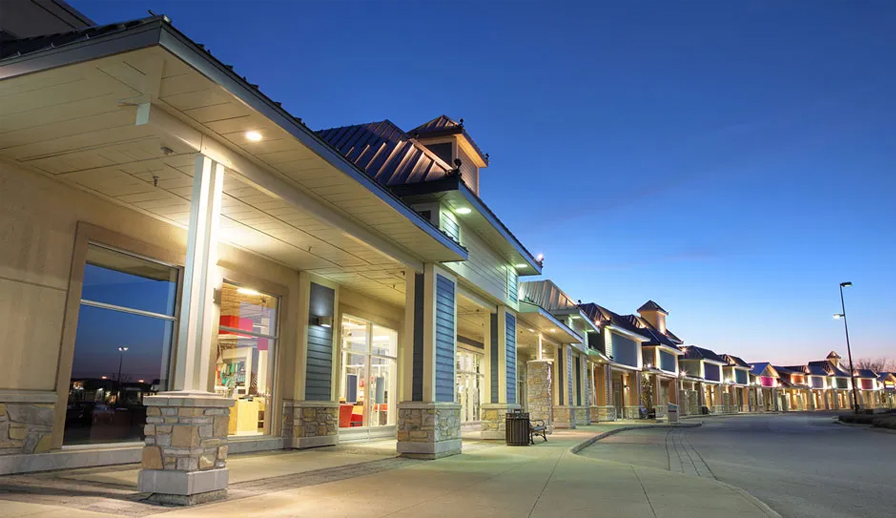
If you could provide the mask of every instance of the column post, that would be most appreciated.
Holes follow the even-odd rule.
[[[437,265],[426,263],[423,272],[407,276],[405,333],[412,337],[410,350],[405,351],[404,380],[406,389],[398,406],[397,451],[403,456],[415,458],[432,459],[461,453],[460,420],[462,407],[456,400],[457,280],[455,276]]]
[[[506,413],[511,411],[520,409],[521,405],[516,400],[516,360],[517,316],[512,310],[505,306],[499,305],[491,316],[491,325],[490,356],[493,362],[490,367],[490,375],[498,380],[491,379],[489,385],[492,390],[489,402],[481,406],[481,438],[489,440],[504,440],[506,433]],[[497,387],[497,394],[493,391]]]
[[[179,315],[179,329],[172,390],[143,398],[147,413],[145,439],[138,481],[138,491],[150,494],[149,501],[179,505],[191,505],[221,498],[226,495],[229,475],[226,463],[230,408],[235,402],[211,392],[211,346],[216,325],[215,290],[220,284],[217,272],[217,234],[219,226],[224,172],[223,166],[200,154],[195,159],[182,303]]]

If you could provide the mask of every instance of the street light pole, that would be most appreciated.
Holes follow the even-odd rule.
[[[118,350],[120,353],[120,357],[118,373],[117,380],[117,387],[118,393],[117,398],[117,402],[120,403],[121,397],[121,377],[123,357],[124,352],[129,350],[129,346],[119,346]]]
[[[841,282],[840,285],[841,308],[842,312],[839,316],[843,318],[845,332],[848,355],[848,357],[850,364],[850,371],[852,387],[854,412],[858,413],[859,409],[855,373],[851,351],[848,330],[848,326],[843,291],[843,287],[849,287],[853,284],[850,282]]]

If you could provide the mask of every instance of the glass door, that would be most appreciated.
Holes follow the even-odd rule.
[[[339,429],[347,432],[352,429],[367,430],[394,425],[396,416],[397,368],[397,332],[355,317],[344,316],[342,323],[342,349],[339,406]]]

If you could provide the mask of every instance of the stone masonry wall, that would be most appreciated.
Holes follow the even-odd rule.
[[[52,426],[54,419],[54,403],[0,402],[0,455],[44,452],[50,450]]]
[[[228,450],[227,440],[230,408],[164,407],[152,406],[147,408],[147,423],[145,427],[145,444],[142,457],[142,469],[150,470],[202,471],[225,467]]]
[[[553,420],[553,386],[551,362],[543,360],[532,360],[527,363],[527,406],[530,416],[530,420],[544,420],[549,430],[552,426]]]
[[[298,405],[291,401],[284,401],[282,434],[286,437],[299,438],[334,436],[338,434],[338,428],[339,410],[338,406],[314,406]]]
[[[519,409],[521,405],[497,404],[485,404],[481,410],[481,435],[483,439],[500,440],[504,440],[506,432],[506,413]],[[530,413],[530,419],[532,418]]]
[[[435,443],[452,440],[460,439],[460,428],[461,408],[459,404],[449,406],[435,406],[428,408],[399,408],[397,438],[399,442],[412,442]]]
[[[592,419],[599,422],[617,421],[616,409],[614,406],[598,406],[592,408]]]

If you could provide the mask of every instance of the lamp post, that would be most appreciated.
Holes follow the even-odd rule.
[[[859,409],[855,375],[849,339],[848,328],[843,291],[843,288],[852,286],[852,282],[841,282],[839,285],[840,289],[841,307],[842,313],[833,315],[835,319],[842,319],[844,323],[845,334],[848,354],[848,358],[850,363],[850,370],[853,398],[854,413],[858,413]]]
[[[120,353],[120,358],[118,371],[117,382],[118,393],[117,400],[120,404],[121,388],[121,377],[123,356],[124,352],[129,350],[129,346],[119,346],[118,350]]]

